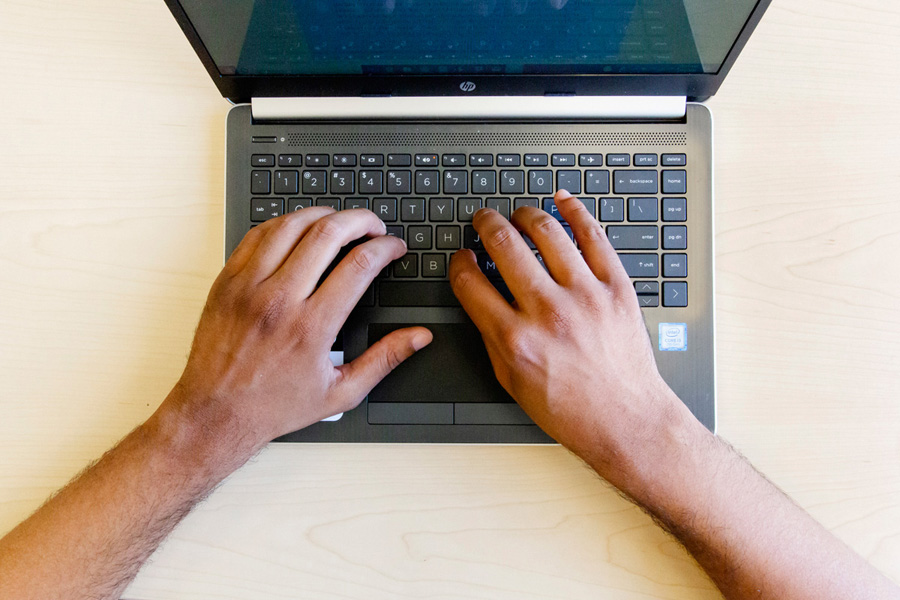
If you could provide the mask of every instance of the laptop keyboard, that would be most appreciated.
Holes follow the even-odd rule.
[[[472,217],[481,207],[493,208],[508,218],[511,212],[523,206],[536,207],[559,219],[571,239],[573,233],[558,214],[552,195],[561,188],[577,196],[606,229],[607,235],[635,286],[641,306],[682,308],[688,306],[687,158],[686,154],[626,153],[568,153],[564,151],[524,154],[377,152],[355,154],[252,154],[250,169],[251,226],[293,211],[313,206],[329,206],[337,210],[369,208],[385,222],[388,234],[405,239],[409,253],[386,268],[360,303],[367,306],[459,306],[447,279],[449,257],[460,247],[475,251],[481,270],[508,299],[510,294],[472,225]]]

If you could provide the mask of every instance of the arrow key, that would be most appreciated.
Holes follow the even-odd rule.
[[[663,306],[668,307],[686,307],[688,304],[688,291],[686,282],[663,282]]]

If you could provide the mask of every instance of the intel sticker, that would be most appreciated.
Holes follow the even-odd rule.
[[[687,327],[685,323],[659,323],[659,351],[687,351]]]

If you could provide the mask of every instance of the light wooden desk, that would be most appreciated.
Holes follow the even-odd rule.
[[[56,2],[2,0],[0,15],[0,375],[0,533],[13,527],[51,493],[153,411],[180,373],[207,290],[222,263],[223,136],[226,106],[164,6],[159,0]],[[716,116],[719,432],[831,530],[896,580],[900,578],[900,35],[900,5],[876,0],[776,0],[712,105]],[[332,598],[713,598],[719,595],[680,547],[559,447],[276,446],[267,450],[229,480],[179,527],[126,594],[135,599]]]

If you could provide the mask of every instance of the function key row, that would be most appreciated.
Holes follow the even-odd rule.
[[[282,167],[313,166],[322,167],[335,166],[354,167],[358,165],[365,167],[381,167],[385,165],[385,155],[381,154],[305,154],[280,154],[277,158],[277,166]],[[416,167],[435,166],[456,167],[467,166],[490,167],[495,165],[495,154],[448,154],[387,154],[387,166],[412,166],[414,160]],[[656,154],[605,154],[605,165],[624,167],[635,166],[654,167],[660,165],[660,157]],[[576,166],[576,154],[524,154],[524,166]],[[584,167],[602,166],[604,162],[604,154],[578,154],[577,165]],[[518,154],[496,154],[496,166],[518,167],[522,165],[522,156]],[[276,163],[276,155],[272,154],[253,154],[251,158],[251,167],[274,167]],[[662,166],[686,166],[687,159],[685,154],[662,154]]]

